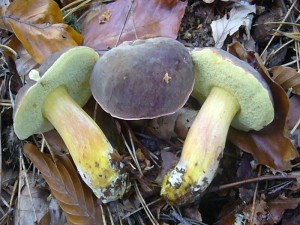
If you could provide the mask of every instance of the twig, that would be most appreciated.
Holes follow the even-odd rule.
[[[217,187],[213,187],[209,189],[209,192],[215,192],[223,190],[234,187],[243,185],[255,182],[271,180],[276,180],[293,179],[299,179],[300,177],[300,175],[288,175],[284,176],[280,175],[275,175],[271,176],[262,176],[254,178],[252,178],[236,182],[231,183],[229,184],[221,185]]]
[[[180,215],[175,211],[172,211],[171,215],[177,220],[181,223],[179,224],[187,225],[191,225],[191,223],[190,223],[186,220]]]
[[[299,60],[297,59],[295,60],[294,60],[288,63],[280,65],[281,66],[289,66],[296,63],[298,64]]]
[[[124,29],[126,24],[128,20],[129,15],[131,11],[134,1],[135,0],[131,0],[131,3],[128,11],[123,25],[119,34],[117,41],[115,45],[115,47],[118,45]]]
[[[82,7],[83,7],[92,1],[93,0],[88,0],[86,1],[85,1],[81,3],[72,9],[67,13],[65,14],[67,15],[63,16],[63,20],[64,19],[74,12]]]
[[[300,118],[299,118],[296,124],[291,131],[290,134],[293,135],[296,130],[299,126],[300,124]]]
[[[107,225],[106,218],[105,217],[105,213],[103,208],[103,204],[100,204],[100,206],[102,218],[103,225]]]
[[[122,134],[122,137],[124,141],[125,145],[133,160],[138,169],[138,170],[142,177],[143,175],[143,174],[137,158],[135,148],[132,140],[131,133],[129,130],[129,134],[131,145],[132,145],[131,148],[129,146],[124,136]]]
[[[273,52],[270,53],[266,59],[266,61],[267,63],[270,59],[272,57],[276,54],[282,49],[286,46],[295,41],[293,39],[289,41],[280,46],[280,47]]]
[[[255,191],[254,191],[252,204],[251,211],[250,223],[253,225],[254,225],[254,221],[253,223],[254,219],[256,210],[256,203],[255,205],[257,196],[259,182],[256,182],[256,184]],[[261,171],[262,167],[261,165],[259,166],[258,177],[262,176],[261,175]]]
[[[140,200],[141,203],[145,211],[152,223],[152,224],[159,225],[159,223],[158,223],[148,207],[144,199],[141,194],[136,182],[134,182],[134,187],[139,200]]]
[[[282,24],[279,24],[278,28],[277,28],[275,33],[271,38],[263,51],[260,56],[262,57],[265,53],[272,42],[274,40],[276,32],[280,30],[282,26]],[[286,14],[283,20],[281,21],[284,22],[285,22],[285,21],[288,17],[294,7],[297,2],[297,0],[294,1],[294,2]]]
[[[13,54],[16,58],[17,59],[21,58],[20,57],[16,51],[10,47],[6,45],[0,44],[0,48],[6,49],[7,50]]]
[[[133,211],[122,217],[122,219],[125,219],[138,212],[144,208],[142,207],[139,208]],[[156,203],[162,200],[162,198],[159,198],[147,204],[148,207],[151,205]]]
[[[107,207],[108,215],[109,213],[110,224],[113,225],[114,225],[114,223],[111,212],[109,207]]]
[[[34,219],[35,222],[38,222],[37,213],[36,215],[36,210],[35,210],[32,196],[30,186],[28,179],[28,178],[26,170],[24,161],[21,153],[20,152],[20,156],[19,160],[21,160],[22,170],[23,168],[25,178],[26,186],[27,186],[30,199],[32,208],[33,209]]]
[[[66,9],[70,8],[75,5],[81,2],[86,1],[84,0],[77,0],[75,1],[74,1],[68,4],[62,8],[61,7],[61,11],[68,10]]]

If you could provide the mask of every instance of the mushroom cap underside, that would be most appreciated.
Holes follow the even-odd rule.
[[[187,49],[179,42],[170,38],[159,37],[143,40],[138,40],[131,42],[125,42],[117,47],[109,51],[101,57],[95,66],[91,79],[91,87],[93,95],[103,109],[115,117],[128,120],[141,119],[149,119],[174,113],[184,105],[188,98],[192,90],[194,82],[194,75],[191,57]]]
[[[195,83],[192,95],[202,103],[209,94],[211,89],[215,86],[220,87],[226,90],[236,97],[240,105],[240,110],[232,121],[232,126],[237,129],[246,131],[251,130],[259,130],[270,123],[271,123],[274,118],[273,98],[270,90],[264,79],[262,77],[259,72],[258,72],[248,64],[223,50],[212,48],[203,48],[192,51],[192,58],[194,63],[195,79]],[[218,107],[217,102],[215,107]]]
[[[81,106],[83,106],[91,96],[89,81],[92,70],[99,56],[93,49],[83,46],[79,46],[77,47],[69,48],[55,53],[46,60],[37,71],[40,73],[40,79],[36,81],[31,80],[21,88],[17,95],[14,111],[14,126],[15,132],[20,139],[27,139],[31,134],[42,133],[50,130],[54,128],[49,121],[44,117],[42,112],[43,104],[48,94],[60,86],[64,86],[71,97]]]

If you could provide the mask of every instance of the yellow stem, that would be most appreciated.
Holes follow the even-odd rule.
[[[43,114],[53,125],[63,139],[82,178],[93,191],[98,198],[101,198],[104,203],[113,200],[120,198],[124,193],[126,184],[125,183],[126,175],[120,171],[120,170],[123,165],[119,162],[113,160],[113,154],[117,154],[114,150],[101,130],[98,126],[74,100],[70,97],[65,88],[61,86],[49,94],[46,99],[43,106]]]
[[[219,162],[222,157],[228,131],[232,120],[240,108],[239,104],[235,97],[224,89],[218,87],[214,87],[205,101],[200,111],[196,117],[189,131],[183,147],[182,154],[180,160],[176,166],[164,179],[161,194],[172,204],[182,204],[194,201],[196,197],[198,197],[202,191],[204,191],[211,182],[217,170]]]

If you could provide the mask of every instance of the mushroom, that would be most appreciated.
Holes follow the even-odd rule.
[[[274,117],[274,113],[273,102],[271,92],[266,83],[259,73],[246,63],[222,50],[213,48],[205,48],[192,51],[191,55],[194,63],[195,79],[195,84],[192,95],[200,102],[204,102],[189,131],[185,141],[180,159],[174,169],[168,172],[164,179],[162,184],[161,195],[171,204],[180,205],[194,201],[209,185],[213,179],[218,167],[219,162],[222,157],[227,135],[230,125],[237,129],[245,131],[254,130],[259,130],[271,123]]]
[[[186,48],[179,42],[170,38],[161,37],[142,40],[138,40],[131,42],[125,42],[104,54],[98,61],[95,66],[91,78],[91,88],[93,96],[102,108],[113,116],[117,118],[129,120],[150,119],[165,115],[172,114],[181,108],[186,102],[193,88],[194,80],[193,66],[190,54]]]
[[[97,53],[91,48],[81,46],[63,50],[52,55],[42,64],[38,70],[33,70],[29,73],[30,81],[24,86],[20,90],[17,95],[14,110],[14,128],[15,132],[20,139],[25,139],[34,134],[45,132],[55,128],[63,139],[83,180],[104,203],[120,198],[124,194],[126,187],[126,174],[122,172],[123,164],[117,160],[117,153],[113,148],[99,127],[88,115],[81,107],[87,102],[91,95],[89,80],[94,66],[99,57]]]

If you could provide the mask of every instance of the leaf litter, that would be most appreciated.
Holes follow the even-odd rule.
[[[185,1],[171,0],[167,1],[153,0],[145,2],[137,0],[121,0],[104,2],[94,1],[65,1],[59,7],[65,7],[82,25],[80,34],[64,22],[60,9],[53,0],[31,0],[29,5],[14,0],[11,4],[8,0],[1,2],[1,13],[0,32],[1,44],[8,46],[19,54],[19,58],[5,50],[1,56],[5,61],[1,64],[10,71],[5,75],[1,74],[1,114],[2,120],[1,135],[2,149],[1,172],[11,177],[1,181],[1,224],[9,224],[13,221],[25,222],[32,214],[13,214],[12,210],[22,213],[15,199],[25,204],[35,206],[35,201],[47,203],[42,219],[37,215],[40,224],[66,224],[65,217],[55,217],[55,212],[60,215],[58,204],[63,210],[69,224],[234,224],[279,224],[296,224],[299,219],[299,160],[298,155],[300,139],[299,123],[300,119],[299,100],[299,46],[297,42],[299,34],[299,2],[281,1],[270,2],[260,1]],[[25,141],[32,144],[26,144],[17,139],[13,132],[11,114],[12,100],[23,82],[12,82],[14,78],[22,78],[33,68],[37,66],[50,54],[58,49],[81,44],[91,46],[97,50],[107,50],[125,41],[157,36],[165,36],[176,38],[188,47],[214,46],[225,49],[229,47],[231,53],[237,55],[274,80],[277,84],[269,80],[269,84],[273,89],[276,118],[273,123],[261,132],[237,133],[232,131],[218,172],[210,188],[193,204],[186,207],[171,207],[159,195],[161,181],[163,176],[178,160],[184,139],[196,113],[200,106],[191,98],[179,114],[147,121],[126,122],[114,119],[95,106],[93,101],[85,108],[102,127],[106,127],[107,135],[114,139],[114,147],[120,150],[122,158],[131,177],[132,185],[123,199],[106,205],[100,205],[91,192],[82,182],[71,161],[66,155],[67,149],[55,131],[43,135],[36,135]],[[25,174],[24,165],[31,171],[33,166],[37,167],[44,178],[29,185],[30,189],[14,175],[19,170],[20,175]],[[270,37],[263,43],[259,37],[255,35],[257,23],[261,24],[272,29],[264,29],[264,36]],[[59,36],[67,34],[67,43],[61,42]],[[30,190],[32,197],[28,204],[26,190]],[[260,23],[262,17],[269,18],[268,22]],[[273,17],[265,16],[274,8]],[[20,167],[18,163],[20,159],[26,163]],[[37,200],[34,193],[43,193]],[[42,32],[41,39],[34,38]],[[23,149],[26,157],[18,152]],[[41,153],[40,149],[47,152],[52,153]],[[241,45],[234,44],[237,40]],[[48,195],[50,189],[52,196]],[[290,22],[285,22],[288,17]]]

